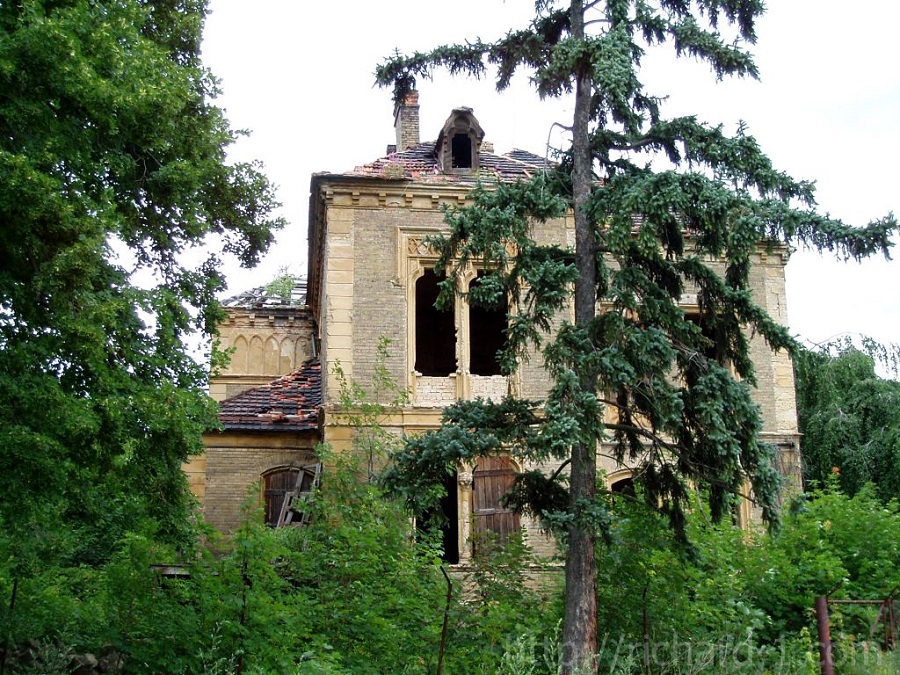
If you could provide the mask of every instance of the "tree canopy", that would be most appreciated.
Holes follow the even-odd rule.
[[[759,333],[773,349],[793,348],[793,340],[753,301],[749,281],[752,256],[768,247],[799,243],[855,259],[888,251],[897,221],[890,215],[858,229],[816,212],[813,183],[795,180],[774,167],[744,126],[732,134],[690,116],[666,118],[663,94],[647,91],[641,81],[641,61],[648,48],[667,44],[677,56],[707,63],[715,77],[758,77],[749,47],[756,42],[755,23],[765,8],[760,0],[592,0],[537,0],[534,21],[492,43],[477,40],[389,58],[375,71],[378,83],[392,87],[396,101],[437,68],[480,78],[492,70],[501,92],[520,69],[529,76],[540,98],[572,95],[571,147],[561,149],[558,166],[528,183],[477,190],[472,207],[449,212],[450,235],[435,243],[450,279],[443,294],[453,293],[453,274],[471,259],[490,272],[468,299],[475,304],[495,304],[503,293],[511,297],[505,368],[511,372],[530,348],[540,349],[555,383],[546,401],[463,402],[447,410],[441,430],[412,440],[386,478],[414,504],[461,460],[484,454],[510,452],[530,461],[566,461],[569,470],[548,478],[535,471],[519,480],[517,507],[538,513],[564,533],[566,542],[566,613],[563,636],[563,673],[596,671],[595,537],[609,520],[596,496],[598,443],[610,440],[616,459],[633,467],[647,504],[661,507],[678,533],[683,531],[690,484],[705,486],[714,518],[724,515],[748,476],[765,517],[774,522],[779,485],[772,448],[759,441],[760,415],[750,396],[755,374],[748,353],[748,334]],[[544,246],[533,238],[532,222],[561,216],[569,208],[575,217],[575,250]],[[690,320],[678,303],[688,288],[697,293],[700,325]],[[574,322],[547,329],[573,303]],[[604,421],[604,410],[612,410],[614,422]]]
[[[875,484],[875,494],[885,502],[900,497],[900,382],[879,377],[875,368],[876,360],[884,361],[884,357],[897,356],[895,351],[867,340],[860,347],[846,340],[816,349],[798,351],[794,357],[799,425],[803,438],[804,479],[826,486],[836,475],[842,490],[852,497],[868,483]]]
[[[256,165],[227,163],[225,151],[236,136],[214,102],[218,81],[201,65],[199,47],[206,6],[205,0],[25,0],[0,4],[0,279],[0,544],[6,544],[21,574],[38,558],[92,563],[106,559],[126,529],[144,528],[171,542],[184,541],[191,511],[181,462],[201,448],[201,432],[215,422],[214,407],[204,393],[206,370],[190,357],[184,338],[198,331],[208,339],[220,314],[214,295],[224,286],[214,249],[237,255],[244,265],[254,265],[282,222],[273,217],[274,192]]]

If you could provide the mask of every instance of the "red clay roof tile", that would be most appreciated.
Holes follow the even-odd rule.
[[[226,430],[278,430],[301,431],[318,429],[318,414],[322,401],[321,363],[316,359],[309,359],[298,369],[265,385],[253,388],[221,402],[219,418]]]

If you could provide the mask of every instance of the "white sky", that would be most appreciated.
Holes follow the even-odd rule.
[[[204,63],[221,79],[224,93],[219,100],[234,128],[251,131],[232,148],[233,160],[260,159],[277,190],[288,224],[261,265],[251,272],[228,264],[229,294],[268,283],[282,266],[297,274],[306,274],[309,180],[312,172],[342,172],[381,156],[394,137],[391,91],[372,88],[374,66],[396,48],[403,52],[479,37],[489,41],[513,27],[523,27],[532,14],[533,0],[456,0],[440,4],[430,0],[343,0],[331,3],[290,0],[212,0],[203,47]],[[820,209],[853,224],[863,224],[900,208],[897,184],[900,153],[900,72],[895,31],[900,21],[900,4],[887,0],[771,0],[769,14],[758,23],[757,61],[762,81],[736,80],[718,84],[706,68],[670,55],[645,59],[643,78],[653,94],[669,95],[670,114],[692,114],[732,131],[742,118],[778,167],[798,178],[817,180]],[[885,342],[900,342],[900,241],[893,261],[838,262],[807,252],[795,252],[787,269],[790,328],[796,335],[816,342],[847,332],[863,333]],[[543,154],[553,121],[568,122],[566,102],[539,102],[523,76],[505,94],[497,95],[491,83],[441,77],[433,82],[419,82],[422,141],[434,138],[453,106],[471,106],[498,154],[516,147]]]

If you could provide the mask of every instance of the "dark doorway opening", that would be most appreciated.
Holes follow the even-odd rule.
[[[435,510],[426,511],[417,521],[416,525],[418,530],[423,531],[427,529],[439,528],[442,546],[442,560],[449,564],[459,564],[459,522],[457,480],[456,472],[446,477],[443,483],[445,493]]]

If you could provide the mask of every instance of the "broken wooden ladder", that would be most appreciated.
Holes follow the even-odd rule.
[[[303,506],[312,493],[313,489],[319,487],[321,471],[321,463],[300,467],[294,488],[285,492],[279,516],[276,522],[276,527],[304,525],[308,524],[310,519],[309,509]]]

